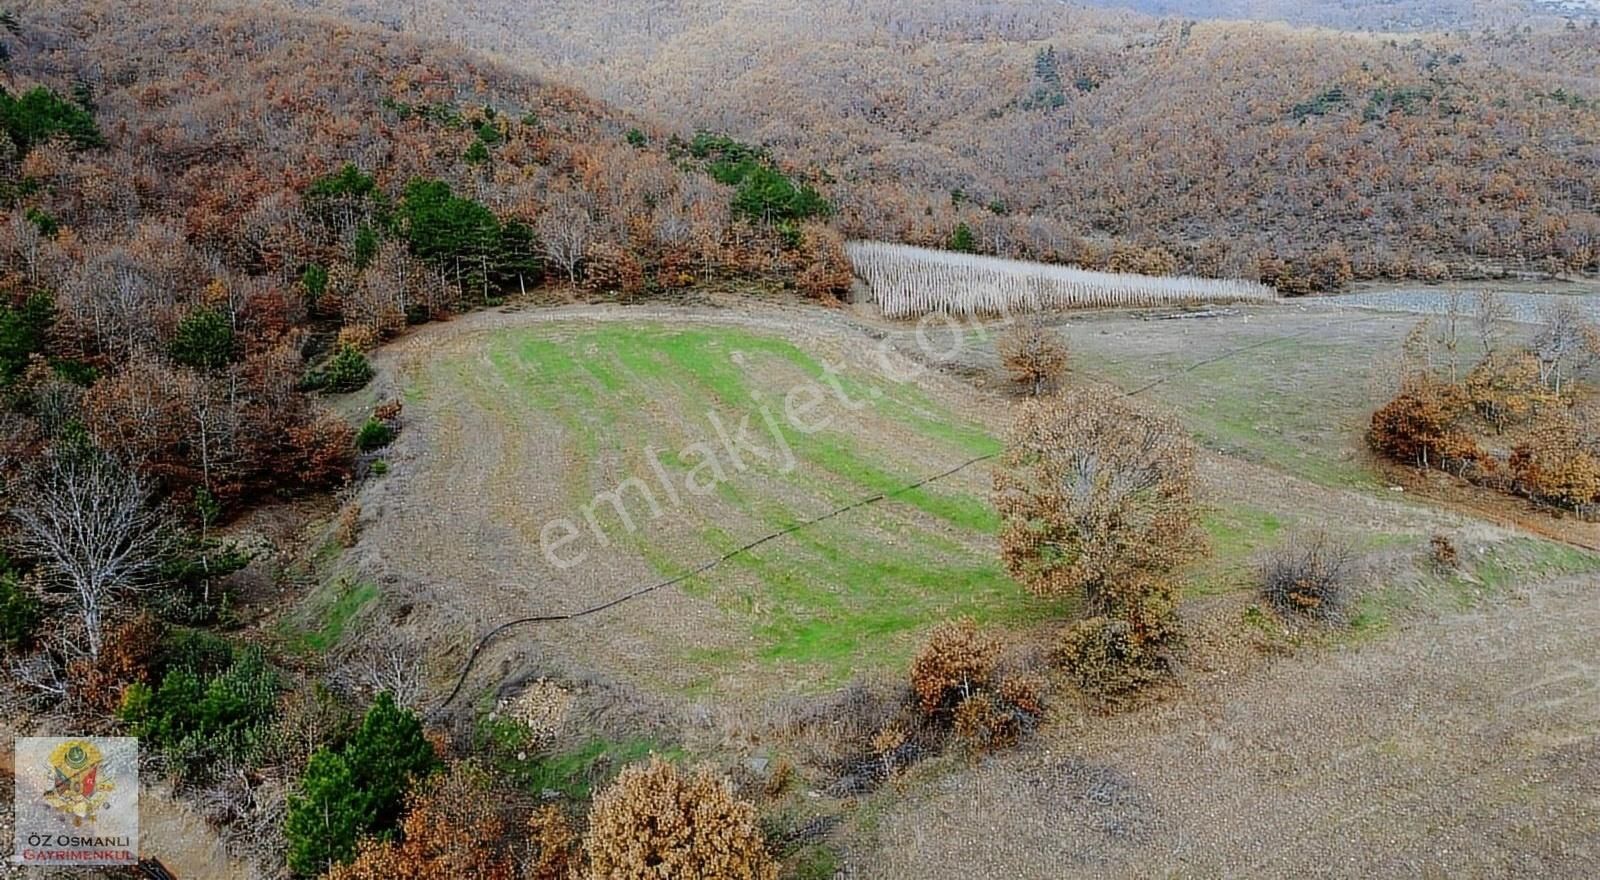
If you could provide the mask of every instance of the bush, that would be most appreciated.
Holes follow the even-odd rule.
[[[92,660],[87,659],[74,662],[68,666],[68,677],[72,693],[94,712],[107,714],[116,712],[121,705],[126,688],[149,681],[158,658],[160,643],[164,634],[164,625],[148,612],[117,626],[108,633],[100,655]]]
[[[1159,679],[1170,667],[1172,654],[1179,642],[1175,587],[1165,578],[1142,576],[1129,579],[1107,594],[1114,600],[1107,602],[1103,613],[1073,623],[1063,633],[1055,649],[1055,661],[1084,692],[1104,699],[1121,696]]]
[[[1004,367],[1012,380],[1027,389],[1034,396],[1055,385],[1066,371],[1069,355],[1058,335],[1046,325],[1041,317],[1034,315],[1018,319],[998,340],[997,347]]]
[[[961,702],[952,715],[954,733],[960,742],[973,751],[986,752],[1015,745],[1022,734],[1018,716],[1001,705],[1000,701],[987,692],[979,692]]]
[[[407,797],[407,812],[398,842],[380,837],[363,839],[353,863],[330,870],[324,880],[432,880],[436,878],[472,878],[476,880],[515,880],[517,873],[506,847],[506,827],[486,773],[471,764],[454,764],[447,772],[421,782]]]
[[[1261,591],[1267,601],[1281,613],[1331,619],[1341,614],[1346,604],[1355,568],[1355,556],[1347,546],[1331,538],[1325,532],[1315,532],[1308,535],[1293,536],[1280,546],[1267,554],[1260,564]]]
[[[911,673],[912,685],[918,696],[921,709],[926,714],[952,710],[977,690],[986,686],[994,670],[1000,646],[993,640],[980,633],[972,619],[964,618],[953,623],[942,624],[934,629],[913,663]]]
[[[308,386],[331,393],[346,393],[360,390],[369,382],[374,373],[365,355],[358,348],[342,344],[325,366],[308,378]]]
[[[1446,534],[1436,533],[1430,537],[1430,557],[1436,567],[1442,570],[1447,571],[1457,568],[1459,564],[1459,554],[1455,544]]]
[[[754,806],[735,798],[729,786],[704,767],[687,774],[655,755],[648,762],[625,768],[613,784],[594,799],[584,845],[589,862],[587,875],[595,880],[621,880],[625,878],[743,878],[747,880],[777,880],[776,865],[767,852]]]
[[[231,321],[227,315],[216,309],[202,307],[192,311],[179,322],[175,335],[169,346],[169,354],[177,363],[203,370],[216,370],[228,364],[234,358],[235,336]]]
[[[397,707],[389,693],[380,693],[358,729],[338,752],[324,748],[311,756],[298,793],[291,797],[285,829],[289,847],[289,867],[300,876],[312,876],[354,857],[358,838],[364,834],[386,832],[395,827],[404,805],[404,794],[412,781],[425,778],[440,766],[437,755],[423,733],[421,722],[409,711]]]
[[[528,821],[529,854],[524,863],[524,875],[527,880],[571,880],[576,836],[567,817],[556,806],[546,806],[534,812]]]
[[[368,420],[357,433],[355,441],[356,447],[363,452],[370,452],[390,445],[396,437],[396,430],[385,422],[374,418]]]
[[[298,484],[309,489],[334,485],[349,478],[352,467],[353,432],[347,423],[333,413],[323,413],[310,423],[292,426],[287,433],[293,454],[293,464]]]

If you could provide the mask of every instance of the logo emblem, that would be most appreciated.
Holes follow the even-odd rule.
[[[95,821],[95,812],[106,803],[109,793],[116,788],[112,781],[100,778],[103,754],[93,743],[82,740],[72,740],[59,745],[50,754],[49,765],[52,772],[53,784],[50,790],[44,793],[46,803],[73,818],[74,825]]]
[[[140,789],[137,739],[78,735],[63,737],[16,737],[13,770],[14,863],[53,866],[134,864],[139,858],[138,814]],[[11,876],[3,867],[0,875]]]

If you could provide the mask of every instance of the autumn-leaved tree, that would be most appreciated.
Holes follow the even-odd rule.
[[[1178,638],[1175,589],[1169,572],[1201,550],[1193,492],[1194,446],[1174,418],[1135,406],[1123,395],[1107,388],[1089,388],[1024,404],[995,477],[995,504],[1002,517],[1001,552],[1006,569],[1036,595],[1051,597],[1083,595],[1086,614],[1063,631],[1056,658],[1086,691],[1110,695],[1133,689],[1163,672]]]
[[[999,338],[997,346],[1003,365],[1011,379],[1019,385],[1028,389],[1030,394],[1037,396],[1057,383],[1065,372],[1068,361],[1068,353],[1058,334],[1047,325],[1041,316],[1029,315],[1017,319]]]
[[[517,876],[513,860],[507,849],[506,823],[499,810],[503,800],[493,792],[488,774],[471,763],[461,763],[423,782],[407,796],[407,809],[398,840],[372,837],[361,842],[355,861],[328,871],[325,880],[454,880],[461,877],[477,880],[512,880]]]
[[[1524,440],[1515,447],[1509,461],[1509,466],[1518,488],[1528,496],[1575,510],[1593,510],[1600,502],[1600,440],[1592,433],[1595,427],[1589,408],[1572,411],[1556,407],[1545,407]]]
[[[595,798],[583,847],[588,859],[587,877],[599,880],[777,880],[776,864],[767,852],[754,806],[735,797],[729,785],[704,767],[686,772],[654,755],[649,761],[625,768],[612,785]]]
[[[1006,569],[1034,594],[1053,598],[1083,592],[1092,608],[1102,606],[1108,589],[1118,580],[1140,572],[1164,572],[1195,555],[1200,548],[1193,492],[1195,448],[1175,418],[1140,407],[1115,390],[1095,386],[1025,403],[1014,426],[995,478],[994,503],[1002,518],[1001,550]]]

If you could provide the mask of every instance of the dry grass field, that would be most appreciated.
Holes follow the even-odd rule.
[[[829,843],[860,876],[1232,876],[1507,875],[1537,867],[1570,877],[1593,865],[1594,792],[1551,768],[1593,766],[1598,703],[1583,677],[1600,659],[1575,646],[1594,616],[1585,598],[1600,559],[1506,520],[1490,521],[1398,485],[1367,453],[1361,436],[1390,358],[1414,320],[1404,315],[1264,305],[1181,319],[1120,312],[1076,313],[1053,322],[1073,354],[1070,382],[1108,382],[1175,411],[1203,446],[1199,467],[1209,556],[1183,571],[1188,646],[1179,679],[1133,711],[1107,718],[1067,700],[1020,751],[974,764],[950,755],[923,765],[860,801],[825,796],[802,807],[839,823]],[[398,395],[406,401],[405,430],[359,498],[366,524],[356,547],[324,568],[328,584],[301,608],[299,624],[333,643],[395,638],[423,652],[430,701],[447,691],[475,636],[510,618],[572,611],[621,596],[770,532],[996,450],[1016,396],[999,371],[993,325],[901,325],[847,312],[744,301],[680,307],[590,306],[484,312],[417,331],[378,354],[379,381],[359,403]],[[583,682],[632,713],[654,712],[653,738],[685,720],[723,733],[689,736],[686,748],[732,761],[785,747],[757,718],[857,680],[900,680],[916,646],[934,624],[964,613],[1016,643],[1041,641],[1069,608],[1029,598],[998,566],[986,462],[897,500],[867,506],[771,542],[707,572],[586,619],[515,629],[493,643],[468,679],[463,704],[481,708],[538,675]],[[1253,582],[1255,558],[1293,532],[1318,526],[1355,545],[1363,563],[1349,626],[1334,630],[1287,628],[1262,612]],[[802,386],[816,390],[812,432],[787,422],[784,399]],[[1441,573],[1427,559],[1432,535],[1447,534],[1463,553],[1459,570]],[[686,489],[714,448],[727,476],[701,495]],[[549,523],[567,519],[577,534],[552,559],[540,542]],[[720,438],[749,416],[749,443],[737,468]],[[660,516],[632,483],[621,508],[596,500],[633,477],[655,497]],[[622,738],[617,748],[643,751],[659,740]]]

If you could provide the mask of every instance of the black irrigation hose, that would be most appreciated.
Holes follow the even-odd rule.
[[[951,468],[900,488],[866,497],[812,518],[795,523],[745,544],[666,580],[645,586],[603,603],[574,612],[564,614],[527,617],[506,622],[495,627],[482,636],[474,646],[451,693],[435,711],[435,715],[447,708],[459,694],[479,655],[496,637],[507,629],[528,624],[575,620],[607,610],[644,595],[682,582],[710,570],[735,557],[771,541],[859,508],[893,498],[952,475],[980,462],[997,457],[1000,453],[990,453],[969,459]]]
[[[851,511],[893,498],[951,476],[979,463],[998,457],[998,452],[974,457],[946,470],[893,490],[866,497],[810,519],[798,522],[745,544],[666,580],[645,586],[603,603],[571,613],[525,617],[505,622],[488,631],[476,642],[450,694],[434,711],[434,715],[441,713],[458,697],[478,657],[495,638],[508,629],[525,625],[575,620],[596,614],[658,590],[675,585],[710,570],[735,557],[771,541]],[[1123,395],[1133,397],[1199,368],[1273,344],[1329,328],[1323,326],[1259,341],[1198,362],[1159,378]],[[1338,324],[1342,326],[1396,316],[1387,313]]]

